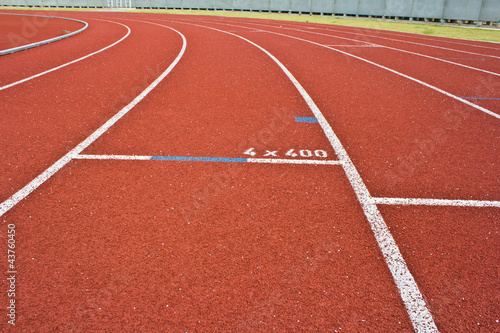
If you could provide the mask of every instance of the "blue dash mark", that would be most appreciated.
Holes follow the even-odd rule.
[[[306,123],[318,123],[318,120],[314,117],[295,117],[295,121],[297,122]]]
[[[500,98],[496,98],[480,97],[459,97],[463,99],[481,100],[500,100]]]
[[[153,156],[149,159],[151,160],[168,161],[193,161],[210,162],[214,162],[237,163],[243,163],[247,162],[247,158],[231,158],[209,157],[194,157],[172,156]]]

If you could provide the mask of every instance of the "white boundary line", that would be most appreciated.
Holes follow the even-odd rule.
[[[443,206],[466,207],[495,207],[500,208],[500,201],[493,201],[471,200],[459,200],[437,199],[411,198],[372,198],[372,203],[379,205],[415,205],[438,206]]]
[[[9,88],[36,78],[55,71],[75,63],[85,59],[102,52],[116,45],[121,42],[125,39],[130,35],[131,31],[129,27],[121,23],[112,21],[104,20],[100,20],[103,21],[110,22],[124,26],[127,30],[126,35],[119,40],[110,45],[99,50],[77,59],[59,66],[29,77],[0,87],[0,91]]]
[[[398,75],[434,90],[445,95],[470,106],[494,117],[500,120],[500,114],[497,114],[485,108],[470,102],[467,100],[459,97],[441,89],[405,74],[363,58],[335,48],[331,47],[305,39],[275,32],[263,30],[261,30],[268,33],[302,41],[308,43],[323,47],[357,59],[370,64]],[[230,26],[236,26],[231,24],[224,24]],[[218,24],[222,24],[224,23],[215,23]],[[244,27],[243,25],[238,27]]]
[[[151,156],[129,155],[94,155],[80,154],[75,156],[74,155],[74,159],[79,159],[98,160],[150,160]]]
[[[379,45],[374,44],[358,45],[340,45],[342,44],[336,45],[324,44],[324,45],[332,47],[384,47]]]
[[[0,204],[0,218],[8,211],[32,192],[73,159],[77,157],[81,152],[97,139],[120,119],[133,108],[153,90],[172,70],[180,60],[184,54],[187,44],[187,42],[183,34],[176,30],[167,26],[160,25],[164,27],[172,30],[181,36],[183,43],[182,49],[170,66],[152,83],[139,95],[132,101],[87,138],[32,181],[5,201]]]
[[[372,202],[372,198],[353,163],[339,140],[317,106],[305,90],[286,67],[275,57],[269,52],[260,46],[249,40],[241,36],[214,28],[196,24],[176,21],[176,22],[210,29],[231,35],[241,39],[258,48],[271,58],[282,70],[287,76],[302,96],[317,119],[341,162],[369,223],[388,267],[392,275],[401,297],[404,303],[413,326],[417,332],[438,332],[432,316],[414,279],[408,268],[404,259],[396,243],[382,217],[376,205]]]
[[[84,31],[88,28],[88,23],[84,21],[70,18],[58,17],[53,16],[31,15],[26,14],[4,13],[0,13],[0,15],[10,15],[19,16],[38,17],[50,19],[59,19],[73,21],[83,23],[84,27],[74,32],[69,33],[69,34],[48,39],[41,41],[28,44],[4,50],[0,50],[0,56],[14,53],[40,46],[61,40],[71,37],[80,33]]]

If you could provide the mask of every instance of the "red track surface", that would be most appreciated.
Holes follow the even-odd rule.
[[[5,15],[0,15],[0,51],[29,44],[46,40],[63,35],[64,31],[73,32],[83,28],[82,24],[78,22],[53,18],[29,16]],[[39,16],[43,16],[42,12]]]
[[[0,58],[0,87],[94,53],[126,37],[111,48],[32,80],[1,90],[0,173],[0,202],[7,201],[126,106],[169,67],[183,47],[182,33],[188,43],[185,53],[172,71],[143,99],[106,132],[2,216],[0,247],[6,256],[0,262],[5,278],[15,276],[15,295],[0,294],[2,310],[15,300],[15,327],[4,314],[0,326],[3,331],[247,331],[408,332],[422,329],[422,317],[413,317],[402,294],[414,289],[400,286],[390,270],[392,260],[383,256],[367,208],[377,206],[404,259],[397,267],[407,267],[426,302],[423,306],[440,332],[500,332],[499,237],[500,187],[498,140],[500,105],[500,46],[494,44],[340,27],[240,19],[122,13],[60,12],[56,14],[88,21],[90,27],[83,33],[66,40]],[[286,152],[324,151],[329,157],[313,156],[310,161],[343,161],[343,165],[220,163],[193,161],[89,160],[89,155],[164,156],[247,158],[249,147],[255,158],[292,159]],[[341,142],[370,195],[365,200],[342,155],[322,129],[323,124],[295,122],[295,117],[314,117],[309,105],[281,68],[256,45],[266,49],[290,71],[318,107]],[[386,198],[459,199],[442,207],[429,200],[411,206],[395,203]],[[451,96],[468,98],[493,114],[488,114]],[[395,41],[394,39],[453,48],[448,50]],[[462,51],[481,53],[485,60],[473,60]],[[7,257],[9,241],[15,240],[15,257]],[[468,68],[428,57],[448,58]],[[379,47],[352,47],[375,42]],[[412,79],[446,91],[447,95]],[[3,291],[13,287],[4,279]],[[469,207],[479,203],[493,207]],[[6,236],[15,229],[15,238]]]

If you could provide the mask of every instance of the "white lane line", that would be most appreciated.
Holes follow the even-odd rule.
[[[341,161],[336,161],[328,160],[330,161],[318,160],[305,160],[283,159],[273,159],[253,158],[249,158],[248,157],[247,162],[252,163],[259,163],[282,164],[297,164],[320,165],[341,165],[345,162]]]
[[[241,36],[218,29],[197,24],[181,22],[177,22],[210,29],[232,35],[245,41],[258,48],[271,58],[282,70],[287,76],[302,96],[317,119],[336,153],[343,165],[343,167],[359,201],[372,230],[389,269],[392,275],[415,331],[420,332],[438,332],[435,322],[415,281],[407,266],[405,261],[396,243],[376,206],[373,202],[370,194],[353,163],[338,138],[321,112],[312,99],[301,85],[291,73],[278,59],[265,49],[251,41]]]
[[[380,198],[372,198],[372,202],[378,205],[415,205],[438,206],[444,206],[467,207],[500,207],[500,201],[493,201],[471,200],[460,200],[438,199],[412,198]]]
[[[452,94],[448,92],[427,83],[415,78],[392,69],[363,58],[335,48],[331,47],[318,43],[305,39],[275,32],[263,30],[268,33],[302,41],[308,43],[323,47],[357,59],[393,73],[420,84],[445,95],[470,106],[494,117],[500,120],[500,114],[497,114],[485,108],[470,102],[467,100]]]
[[[404,34],[402,33],[398,33],[395,31],[390,31],[384,30],[385,34],[391,36],[401,37],[408,38],[408,37],[427,41],[431,41],[444,44],[451,44],[464,45],[470,47],[491,49],[496,51],[500,51],[500,47],[495,47],[478,44],[479,43],[489,43],[493,45],[495,44],[500,45],[500,43],[491,41],[489,42],[477,40],[456,38],[457,37],[446,37],[431,35],[427,35],[425,36],[421,34],[415,33],[410,33],[408,32]],[[457,40],[466,41],[470,43],[458,42]],[[387,33],[389,32],[393,32],[393,34]]]
[[[493,72],[486,70],[470,66],[460,63],[444,59],[423,54],[401,49],[396,48],[379,44],[367,42],[349,38],[344,37],[311,31],[304,30],[291,28],[282,28],[284,29],[306,33],[308,33],[323,36],[333,38],[343,39],[355,42],[367,43],[367,48],[369,44],[372,47],[377,47],[389,49],[396,51],[414,55],[450,64],[469,69],[486,73],[491,75],[500,76],[500,73]],[[262,26],[272,28],[278,28],[275,26],[267,25],[263,24],[251,23],[246,23],[246,24]],[[331,46],[335,47],[335,45],[324,44],[324,45]],[[332,31],[331,29],[327,31]],[[273,32],[267,31],[269,33]]]
[[[151,156],[129,155],[93,155],[82,154],[74,156],[74,159],[81,159],[100,160],[150,160]]]
[[[183,34],[176,30],[167,26],[164,26],[180,35],[183,41],[182,49],[170,66],[152,83],[139,95],[132,101],[87,138],[32,181],[5,201],[0,204],[0,218],[8,211],[32,192],[78,155],[86,148],[97,139],[135,106],[143,99],[167,76],[181,59],[186,49],[187,42]]]
[[[393,41],[404,43],[413,44],[428,47],[442,49],[457,52],[471,54],[500,59],[500,56],[497,56],[485,54],[474,52],[443,47],[441,46],[432,45],[421,43],[397,39],[385,37],[360,33],[339,30],[337,29],[324,29],[327,31],[350,34],[358,35],[366,37],[377,38]]]
[[[371,46],[370,44],[364,45],[335,45],[325,44],[326,46],[335,47],[384,47],[380,45],[378,45],[372,44]]]
[[[127,33],[119,40],[106,47],[103,48],[97,51],[77,59],[40,73],[18,81],[0,87],[0,91],[17,85],[39,77],[55,71],[88,58],[104,51],[116,45],[121,42],[125,39],[130,35],[131,31],[129,27],[121,23],[112,21],[104,20],[100,20],[103,21],[110,22],[124,26],[127,30]]]
[[[446,63],[469,69],[486,73],[491,75],[500,76],[500,73],[490,71],[475,67],[470,66],[460,63],[452,61],[442,58],[435,57],[424,54],[396,48],[379,44],[373,44],[379,47],[405,53],[414,55]],[[333,38],[338,38],[338,36],[335,36],[316,32],[300,30],[301,29],[293,29],[291,30],[319,35],[332,37]]]

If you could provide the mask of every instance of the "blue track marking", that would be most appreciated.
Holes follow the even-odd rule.
[[[150,160],[169,161],[192,161],[211,162],[242,163],[246,163],[248,159],[244,158],[231,158],[209,157],[193,157],[173,156],[151,156]]]
[[[318,120],[314,117],[295,117],[295,121],[297,122],[304,123],[318,123]]]
[[[482,97],[459,97],[463,99],[481,100],[500,100],[500,98],[496,98]]]

